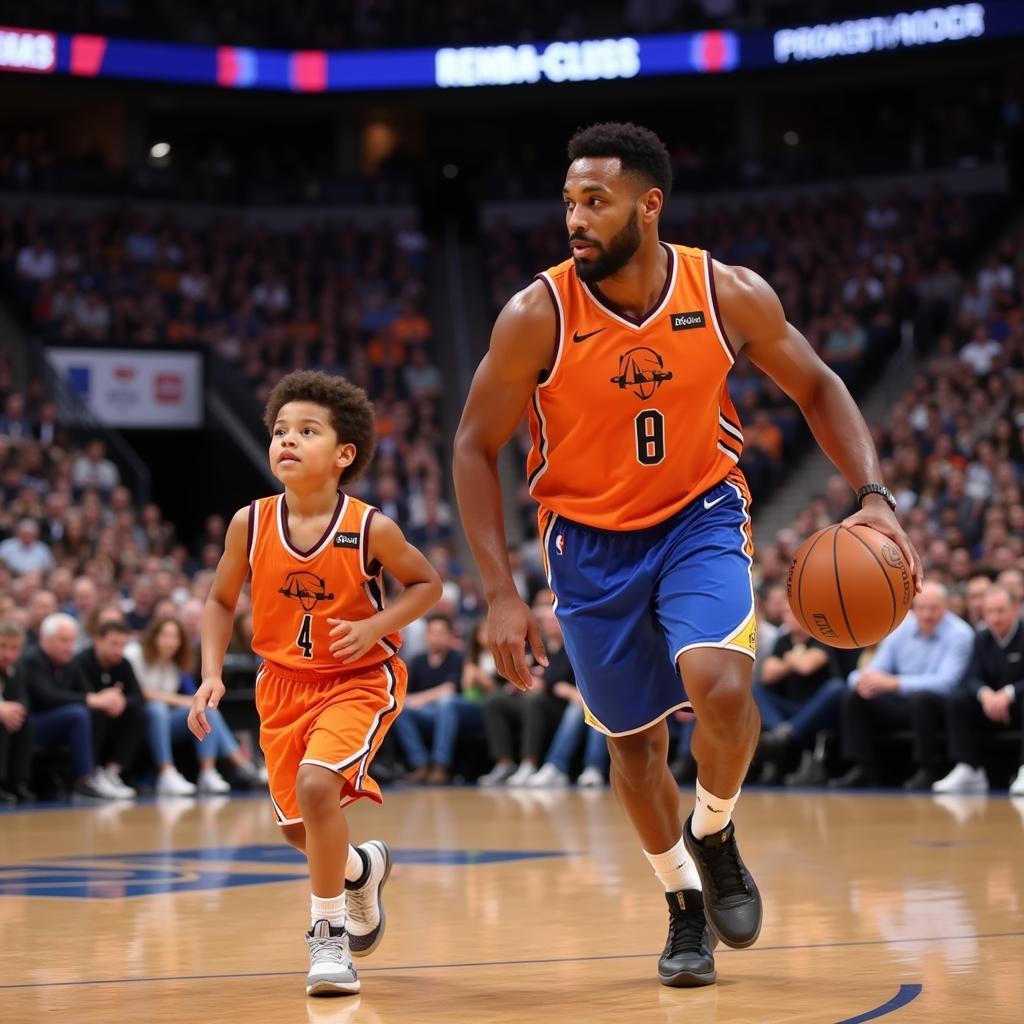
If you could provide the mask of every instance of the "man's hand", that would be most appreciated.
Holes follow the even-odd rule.
[[[490,647],[494,657],[497,671],[518,689],[527,690],[532,688],[534,680],[525,655],[525,647],[528,642],[534,658],[539,665],[547,667],[548,661],[538,622],[530,609],[517,594],[511,592],[494,600],[489,604],[487,628]]]
[[[984,713],[991,721],[1002,724],[1010,724],[1010,707],[1012,702],[1009,694],[1002,690],[994,691],[985,686],[979,693],[979,697]]]
[[[20,730],[25,720],[26,710],[22,704],[14,701],[0,701],[0,726],[6,729],[8,733],[14,733]]]
[[[332,639],[330,649],[334,657],[341,660],[343,664],[351,664],[368,652],[381,638],[382,634],[374,623],[376,616],[366,619],[351,621],[328,618],[328,623],[332,625],[329,635]]]
[[[856,692],[865,699],[873,699],[882,694],[899,690],[899,677],[870,668],[863,670],[855,685]]]
[[[577,688],[569,682],[564,681],[560,681],[555,683],[552,689],[552,694],[566,701],[571,704],[582,704],[582,699]]]
[[[119,685],[115,685],[86,695],[85,704],[91,709],[100,711],[109,717],[114,718],[118,717],[124,712],[126,705],[126,699]]]
[[[216,709],[225,692],[225,687],[220,677],[212,677],[203,681],[193,698],[187,722],[190,732],[201,741],[213,730],[206,717],[206,709]]]
[[[861,509],[845,519],[841,525],[848,528],[858,525],[866,525],[878,531],[893,541],[900,549],[911,573],[916,593],[920,593],[923,585],[923,571],[920,557],[899,522],[895,514],[881,496],[868,494],[864,500],[864,505]]]

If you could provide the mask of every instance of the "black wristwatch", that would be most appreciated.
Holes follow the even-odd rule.
[[[862,487],[857,492],[857,497],[858,505],[862,507],[864,498],[870,494],[878,494],[885,500],[893,512],[895,512],[897,503],[895,497],[889,489],[883,485],[875,483],[869,483]]]

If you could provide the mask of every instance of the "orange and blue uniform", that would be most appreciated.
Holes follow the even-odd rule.
[[[351,621],[368,618],[385,606],[380,564],[369,559],[369,527],[378,510],[341,492],[329,526],[314,547],[302,552],[291,542],[285,495],[254,500],[249,509],[248,556],[252,577],[253,651],[263,659],[256,682],[256,704],[261,723],[260,741],[267,763],[271,799],[279,825],[302,821],[294,788],[300,763],[316,764],[337,772],[343,780],[342,806],[364,796],[381,803],[380,788],[368,773],[372,759],[401,708],[408,680],[405,665],[398,656],[400,635],[390,633],[352,664],[342,665],[330,651],[330,618]]]
[[[551,369],[535,389],[530,406],[531,450],[526,464],[529,490],[538,503],[544,558],[557,612],[590,724],[611,735],[635,733],[688,704],[675,667],[679,654],[694,647],[713,646],[754,655],[756,639],[750,571],[753,551],[746,482],[738,466],[743,444],[742,430],[726,381],[735,357],[718,312],[711,255],[704,250],[664,244],[668,269],[664,291],[650,311],[638,320],[613,307],[595,286],[581,282],[571,259],[540,274],[556,311],[556,349]]]

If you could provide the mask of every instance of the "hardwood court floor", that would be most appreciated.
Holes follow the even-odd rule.
[[[358,837],[384,836],[397,848],[398,862],[387,891],[390,922],[385,943],[361,968],[362,995],[351,999],[307,1000],[303,988],[308,903],[301,863],[288,857],[263,799],[18,812],[0,815],[0,1021],[11,1024],[51,1020],[77,1024],[132,1022],[330,1022],[334,1024],[444,1024],[462,1022],[825,1024],[864,1022],[1010,1022],[1024,1019],[1024,800],[745,792],[736,815],[742,847],[766,898],[765,926],[757,947],[741,952],[719,949],[719,985],[701,990],[665,990],[656,981],[656,959],[665,936],[666,910],[657,884],[609,793],[431,790],[389,792],[384,808],[359,806],[352,815]]]

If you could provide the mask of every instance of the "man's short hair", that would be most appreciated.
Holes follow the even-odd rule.
[[[622,174],[630,174],[643,180],[647,187],[658,187],[667,200],[672,188],[672,165],[668,151],[661,139],[650,129],[628,122],[602,122],[578,129],[568,143],[568,157],[571,162],[583,158],[619,158]]]
[[[24,630],[15,620],[9,619],[0,619],[0,637],[16,637],[20,639],[24,639]]]
[[[131,630],[127,623],[123,621],[106,621],[101,623],[95,631],[94,639],[104,638],[112,634],[129,635]]]

